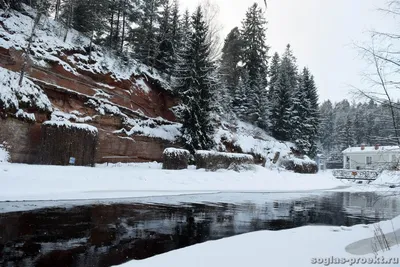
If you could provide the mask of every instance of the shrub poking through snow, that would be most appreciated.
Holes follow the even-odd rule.
[[[87,166],[94,166],[95,160],[96,149],[98,138],[98,133],[97,128],[86,124],[80,124],[63,121],[47,121],[41,125],[41,145],[39,157],[39,163],[53,165],[69,165],[71,156],[76,159],[74,165]]]
[[[8,151],[7,152],[7,147],[6,143],[1,144],[0,142],[0,163],[4,163],[9,161],[10,157]]]
[[[318,169],[317,164],[313,161],[309,159],[303,159],[294,158],[290,159],[282,159],[279,164],[287,170],[294,171],[295,173],[312,174],[317,173]]]
[[[163,169],[177,170],[182,169],[187,169],[188,167],[188,163],[190,155],[189,151],[184,149],[170,148],[166,148],[163,153]]]
[[[208,170],[227,169],[233,166],[233,165],[254,164],[254,159],[252,155],[235,153],[229,153],[209,151],[199,150],[195,154],[195,160],[197,169],[201,169],[203,168]]]

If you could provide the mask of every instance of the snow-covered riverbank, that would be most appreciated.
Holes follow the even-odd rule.
[[[400,261],[400,236],[397,241],[393,236],[388,235],[388,240],[391,246],[390,251],[380,252],[377,258],[371,253],[373,245],[379,242],[374,236],[374,225],[357,225],[352,227],[310,226],[280,231],[260,231],[215,241],[208,242],[163,254],[143,260],[138,261],[134,260],[119,266],[128,267],[180,266],[202,267],[227,266],[234,267],[253,266],[251,267],[278,266],[288,267],[293,266],[301,267],[310,266],[333,266],[339,264],[343,266],[359,266],[368,264],[368,266],[398,266]],[[379,223],[384,233],[391,233],[395,230],[400,229],[400,216],[391,221],[387,221]]]
[[[312,175],[303,175],[285,171],[270,170],[257,166],[253,169],[240,172],[222,170],[214,172],[191,169],[175,171],[161,169],[161,164],[155,163],[137,164],[101,165],[94,168],[86,167],[29,165],[21,164],[0,164],[0,201],[41,200],[92,199],[137,197],[149,196],[187,194],[213,192],[276,192],[305,191],[336,188],[344,184],[337,180],[329,173],[323,173]]]

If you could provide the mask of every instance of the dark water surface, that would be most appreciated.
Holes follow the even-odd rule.
[[[109,266],[123,263],[133,259],[143,259],[158,254],[202,242],[259,230],[279,230],[308,225],[318,225],[349,226],[362,223],[370,223],[385,219],[390,219],[400,214],[400,198],[379,196],[374,193],[340,193],[299,194],[217,194],[213,196],[168,197],[164,204],[134,203],[119,203],[47,208],[16,212],[0,213],[0,266],[77,266],[81,267],[92,266]],[[16,205],[12,202],[3,205]]]

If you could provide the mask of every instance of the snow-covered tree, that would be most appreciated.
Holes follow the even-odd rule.
[[[243,45],[242,40],[239,29],[236,27],[230,31],[225,40],[224,45],[222,49],[222,54],[220,68],[221,79],[226,89],[229,93],[229,99],[226,100],[231,108],[234,97],[238,88],[239,79],[241,74],[241,68],[239,65],[241,58]]]
[[[210,149],[213,145],[213,127],[211,123],[212,100],[215,83],[213,76],[215,69],[214,63],[210,61],[210,44],[207,39],[207,33],[208,29],[203,14],[201,7],[198,7],[192,17],[192,32],[185,47],[179,56],[178,68],[176,72],[175,90],[180,95],[183,109],[181,114],[182,128],[182,139],[188,149],[193,152],[198,149]]]
[[[279,140],[290,140],[292,136],[293,130],[291,121],[292,117],[293,95],[298,85],[298,77],[296,61],[289,44],[285,52],[282,57],[277,80],[276,85],[273,90],[271,106],[271,131],[273,136]]]
[[[247,10],[245,18],[242,23],[241,35],[242,35],[243,48],[242,59],[243,65],[248,74],[248,82],[249,88],[247,96],[247,102],[248,109],[246,113],[249,121],[262,128],[267,129],[269,125],[269,106],[267,94],[267,87],[268,83],[267,79],[268,65],[268,52],[269,48],[266,44],[266,21],[262,9],[255,3]]]
[[[271,64],[269,70],[269,79],[270,77],[269,84],[268,97],[270,104],[273,102],[274,90],[277,85],[280,69],[280,57],[278,53],[276,51],[273,56],[271,62]]]

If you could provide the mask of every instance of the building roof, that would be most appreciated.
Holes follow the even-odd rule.
[[[380,153],[391,153],[396,152],[400,153],[400,147],[398,146],[379,146],[378,149],[375,149],[375,146],[365,146],[365,147],[362,151],[361,146],[358,147],[350,147],[343,151],[342,153],[347,154],[358,154],[365,153],[369,154]]]

